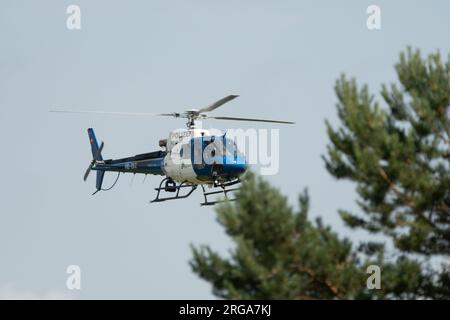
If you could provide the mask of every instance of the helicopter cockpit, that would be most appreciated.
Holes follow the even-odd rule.
[[[217,136],[211,135],[213,136],[203,136],[194,138],[191,140],[192,158],[192,162],[194,169],[199,176],[209,176],[212,174],[219,177],[236,177],[245,172],[247,168],[245,157],[238,149],[234,140],[226,137],[226,135]]]

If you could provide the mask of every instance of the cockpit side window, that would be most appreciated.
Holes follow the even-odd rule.
[[[186,143],[180,146],[179,154],[180,158],[186,159],[190,159],[190,144],[186,144]]]
[[[192,163],[197,167],[203,167],[204,165],[202,156],[203,150],[203,148],[200,139],[192,139],[191,141],[193,152],[193,156]]]
[[[234,140],[225,138],[225,143],[226,155],[229,157],[234,157],[240,154],[235,141]]]

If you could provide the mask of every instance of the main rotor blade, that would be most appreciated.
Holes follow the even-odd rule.
[[[209,112],[232,100],[240,96],[238,95],[229,95],[205,107],[198,110],[199,113],[208,112]]]
[[[89,114],[95,114],[116,115],[137,116],[169,116],[178,117],[181,115],[178,113],[153,113],[125,112],[119,112],[99,111],[85,111],[65,110],[51,110],[48,112],[59,113],[68,113]]]
[[[291,124],[295,124],[295,122],[286,121],[278,120],[265,119],[245,118],[238,117],[218,116],[207,116],[206,118],[222,120],[226,120],[245,121],[261,122],[272,123]]]

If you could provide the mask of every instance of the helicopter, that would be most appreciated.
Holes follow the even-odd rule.
[[[159,150],[118,159],[104,159],[102,153],[104,146],[104,141],[99,145],[93,128],[87,129],[92,156],[92,160],[83,177],[85,182],[91,171],[96,171],[96,179],[94,196],[98,192],[111,190],[116,184],[121,173],[148,174],[163,177],[159,185],[155,190],[157,195],[150,203],[187,198],[201,185],[204,201],[200,205],[213,205],[220,202],[237,200],[227,195],[239,189],[235,186],[241,182],[241,178],[248,168],[245,155],[238,149],[235,140],[226,137],[226,132],[222,135],[211,135],[209,131],[196,126],[196,121],[207,119],[260,122],[286,124],[295,124],[289,121],[221,116],[212,116],[207,114],[228,102],[238,97],[238,95],[229,95],[200,109],[190,109],[183,112],[161,113],[144,113],[122,112],[92,111],[50,110],[50,112],[150,116],[156,116],[180,118],[187,119],[186,128],[176,129],[170,132],[168,138],[159,140]],[[108,188],[103,188],[103,180],[106,172],[117,172],[116,181]],[[223,194],[223,199],[211,200],[211,197],[216,197]]]

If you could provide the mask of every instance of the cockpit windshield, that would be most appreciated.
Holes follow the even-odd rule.
[[[230,157],[233,157],[239,153],[237,146],[234,140],[230,139],[228,139],[225,137],[224,136],[225,144],[226,155]]]
[[[228,139],[223,136],[213,136],[209,137],[205,137],[205,139],[203,142],[204,153],[205,157],[220,157],[224,155],[228,158],[233,158],[241,154],[240,153],[234,140],[232,139]]]

